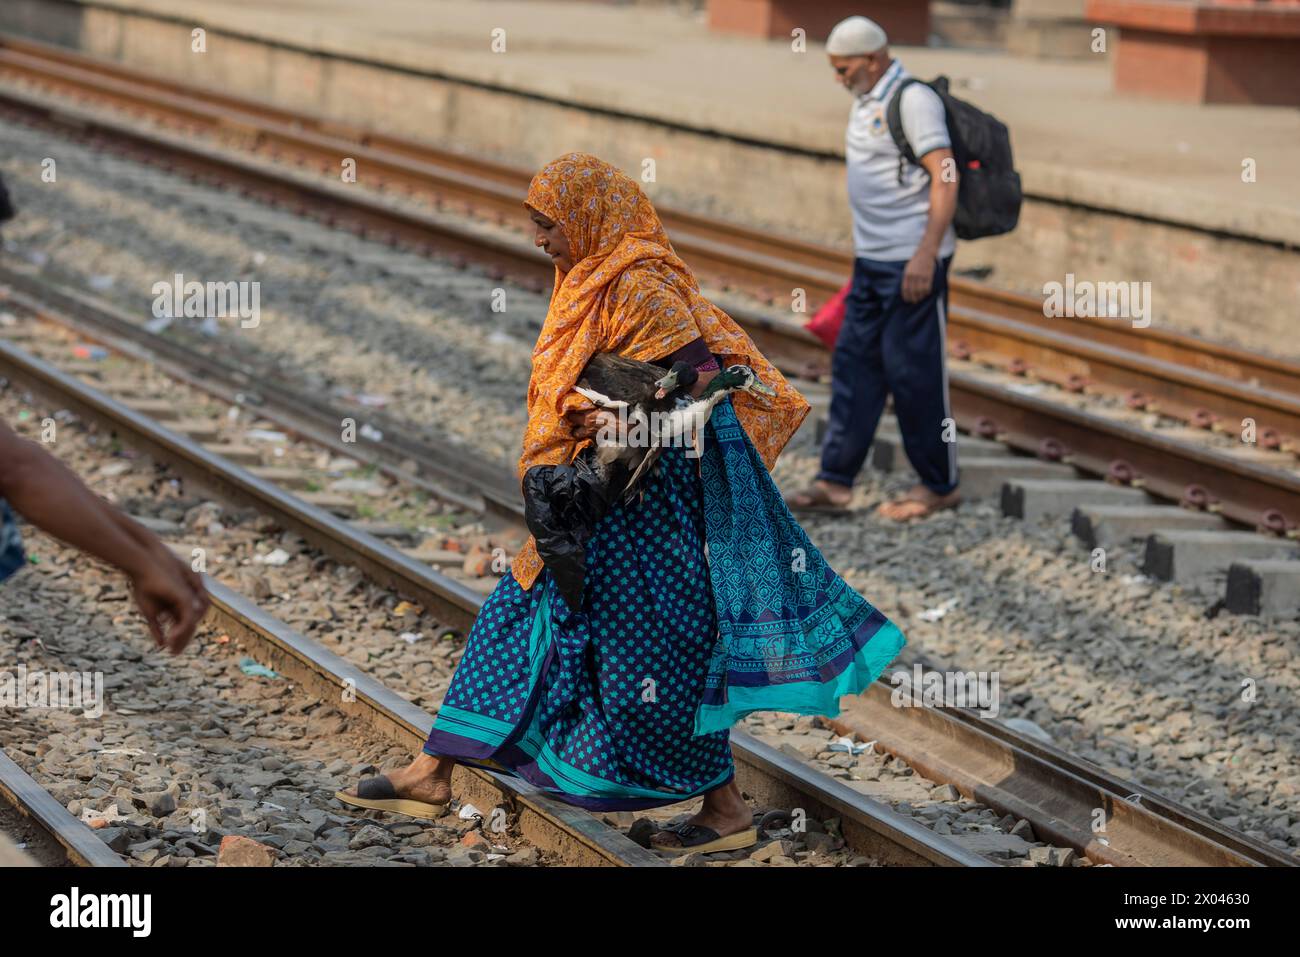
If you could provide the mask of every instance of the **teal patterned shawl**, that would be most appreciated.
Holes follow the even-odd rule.
[[[705,433],[701,461],[708,560],[719,628],[703,698],[696,715],[695,734],[724,730],[749,713],[765,710],[833,716],[839,713],[839,697],[863,692],[899,653],[906,640],[899,629],[834,573],[787,508],[768,471],[737,418],[729,399],[716,405]]]

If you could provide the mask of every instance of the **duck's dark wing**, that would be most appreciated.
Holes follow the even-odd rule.
[[[646,449],[644,456],[622,487],[621,496],[624,501],[630,501],[636,494],[643,477],[654,466],[661,454],[661,449],[658,445]]]
[[[655,382],[667,374],[667,370],[655,365],[630,359],[610,353],[601,353],[591,358],[578,383],[612,399],[633,402],[647,402],[652,399],[656,390]]]

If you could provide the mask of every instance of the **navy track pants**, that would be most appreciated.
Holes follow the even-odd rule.
[[[944,422],[951,417],[945,361],[945,333],[950,257],[937,262],[930,295],[918,303],[905,303],[900,293],[906,261],[855,260],[851,291],[845,302],[846,313],[832,358],[832,397],[818,478],[851,486],[870,449],[888,394],[892,394],[905,451],[922,484],[937,494],[946,494],[958,486],[958,473],[955,442],[943,441],[956,435]]]

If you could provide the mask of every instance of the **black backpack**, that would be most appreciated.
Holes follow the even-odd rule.
[[[948,77],[941,76],[926,84],[938,94],[944,105],[948,130],[959,172],[959,195],[953,224],[957,237],[966,240],[1008,233],[1017,225],[1022,199],[1020,177],[1014,168],[1009,134],[1005,124],[969,103],[950,94]],[[900,84],[888,107],[887,118],[890,133],[901,154],[898,175],[901,185],[905,162],[920,165],[904,133],[901,117],[901,95],[910,84],[925,82],[909,77]]]
[[[10,200],[9,195],[5,187],[2,179],[0,179],[0,223],[10,219],[15,215],[15,211]]]

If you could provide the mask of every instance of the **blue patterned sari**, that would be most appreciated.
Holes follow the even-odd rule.
[[[834,574],[791,515],[727,399],[715,407],[699,461],[680,448],[666,449],[636,503],[616,506],[602,519],[588,547],[587,578],[581,610],[571,613],[545,570],[527,592],[508,574],[486,600],[423,750],[476,766],[513,773],[568,802],[593,809],[637,809],[685,801],[727,782],[734,774],[728,730],[737,719],[758,709],[836,715],[840,695],[859,693],[878,676],[904,645],[902,633]]]

